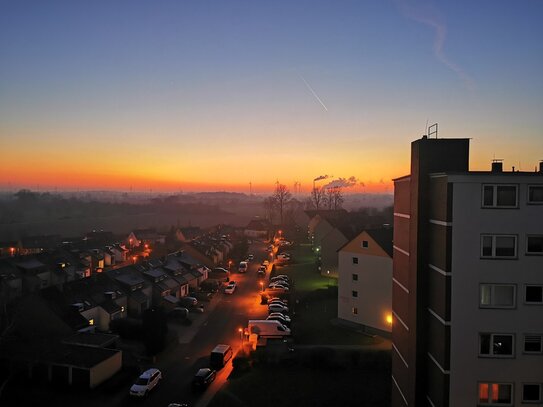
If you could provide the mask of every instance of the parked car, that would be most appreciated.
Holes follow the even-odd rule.
[[[182,320],[187,318],[190,310],[184,307],[175,307],[168,315],[172,318]]]
[[[284,275],[278,275],[271,278],[270,277],[270,281],[275,281],[280,280],[287,281],[288,283],[289,279],[288,276]]]
[[[291,318],[286,314],[285,314],[278,312],[273,312],[269,314],[269,318],[271,316],[276,316],[282,318],[288,323],[292,322],[291,321]]]
[[[269,267],[269,263],[270,264],[268,260],[264,260],[262,263],[262,265],[267,267],[268,265]]]
[[[218,272],[226,274],[230,274],[230,272],[224,268],[220,267],[217,267],[212,270],[214,272]]]
[[[248,257],[249,260],[253,260],[254,259],[254,255],[253,254],[249,254]]]
[[[286,285],[277,283],[273,283],[268,286],[269,289],[280,289],[285,291],[289,291],[289,287]]]
[[[248,271],[248,262],[246,261],[242,261],[239,263],[239,267],[238,270],[240,273],[244,273]]]
[[[215,380],[216,376],[216,371],[212,369],[208,368],[200,368],[197,372],[193,378],[192,385],[194,390],[202,390],[206,388],[209,384]]]
[[[268,320],[274,320],[279,322],[285,326],[288,327],[290,327],[290,321],[287,321],[284,317],[276,315],[270,315],[265,319]]]
[[[189,308],[192,307],[196,306],[198,304],[198,300],[194,297],[186,296],[187,297],[183,297],[179,298],[178,303],[180,306]]]
[[[272,300],[268,300],[268,305],[273,304],[277,304],[285,306],[287,306],[287,303],[280,299],[274,299]]]
[[[290,259],[290,255],[288,255],[283,253],[278,255],[277,256],[277,260],[282,261],[289,261]]]
[[[230,281],[226,287],[224,291],[227,294],[233,294],[235,290],[237,285],[235,281]]]
[[[155,368],[151,368],[142,373],[136,381],[130,388],[130,396],[143,397],[147,396],[149,392],[155,388],[159,383],[162,378],[162,374],[161,371]]]
[[[275,312],[279,312],[284,313],[288,312],[288,307],[278,304],[272,304],[268,305],[268,312],[270,313]]]

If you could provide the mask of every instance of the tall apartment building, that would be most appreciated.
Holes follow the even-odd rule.
[[[469,172],[469,139],[430,139],[425,137],[412,143],[410,175],[395,180],[394,221],[392,364],[392,406],[464,407],[469,406],[516,406],[543,403],[543,355],[542,350],[543,322],[543,168],[533,172],[503,171],[501,163],[493,163],[491,172]]]

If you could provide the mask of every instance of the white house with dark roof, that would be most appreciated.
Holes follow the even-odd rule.
[[[360,326],[368,332],[389,336],[392,328],[392,228],[387,228],[364,230],[338,250],[338,318]]]

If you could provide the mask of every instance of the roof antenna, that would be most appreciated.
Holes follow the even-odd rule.
[[[428,135],[429,139],[432,135],[436,134],[435,135],[436,140],[438,137],[438,123],[436,123],[428,127]]]

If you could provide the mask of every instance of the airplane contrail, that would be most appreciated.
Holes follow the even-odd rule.
[[[325,110],[325,111],[329,111],[328,110],[326,106],[316,93],[302,75],[299,75],[300,77],[307,87],[322,106]]]

